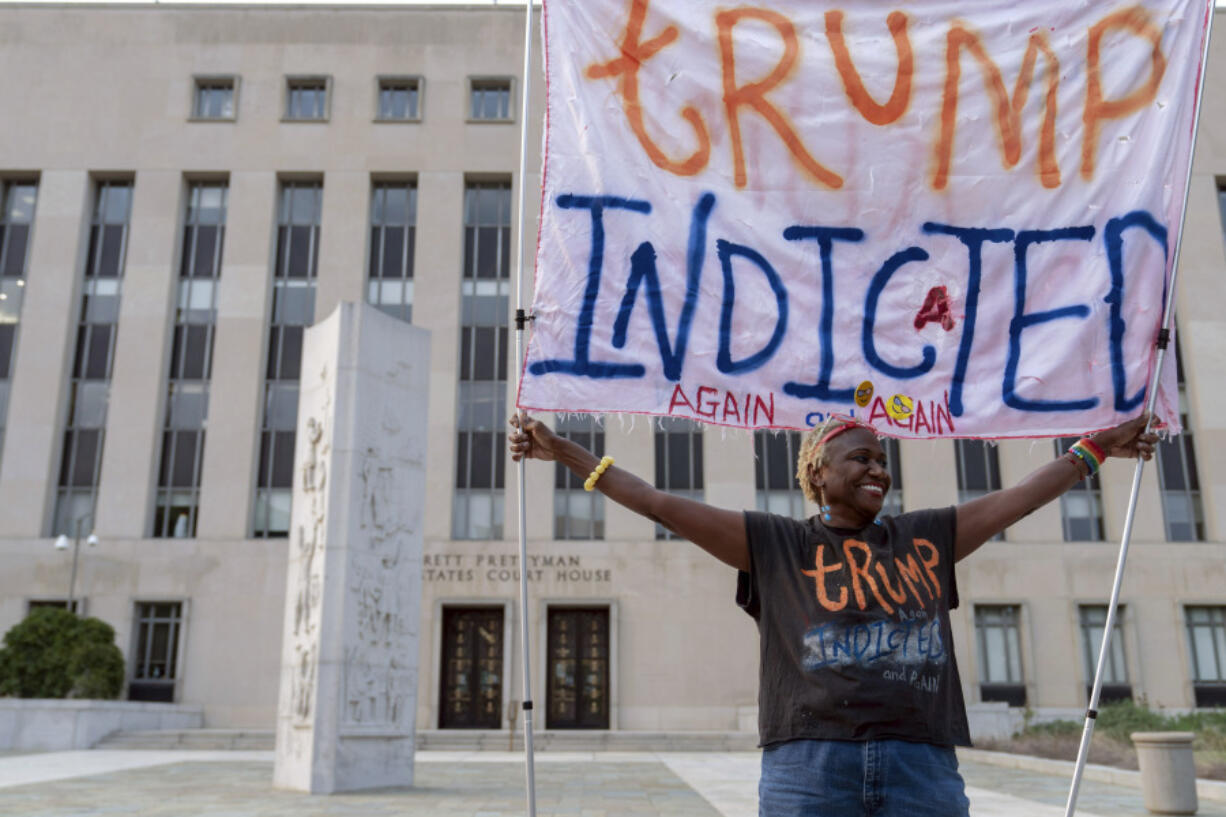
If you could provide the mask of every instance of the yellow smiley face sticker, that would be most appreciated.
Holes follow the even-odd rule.
[[[895,394],[886,402],[886,411],[892,419],[898,422],[905,422],[911,416],[913,409],[913,402],[911,398],[905,395],[899,394]]]
[[[856,390],[854,395],[855,403],[860,407],[866,407],[872,399],[874,388],[872,382],[866,380],[859,385]]]

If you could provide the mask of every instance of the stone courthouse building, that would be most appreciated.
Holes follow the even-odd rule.
[[[57,535],[97,532],[97,546],[82,544],[74,594],[79,608],[114,625],[127,660],[129,698],[202,705],[207,727],[273,728],[281,652],[299,359],[304,329],[345,300],[364,300],[432,332],[418,729],[505,729],[519,690],[518,571],[530,572],[534,694],[545,729],[732,731],[752,724],[757,688],[756,628],[735,603],[731,569],[537,462],[528,467],[530,563],[517,564],[515,474],[504,452],[506,415],[513,403],[514,200],[526,184],[535,236],[543,85],[534,84],[529,175],[517,178],[523,7],[212,6],[4,4],[0,16],[0,631],[40,604],[66,602],[73,552],[54,548]],[[1186,435],[1166,445],[1145,473],[1107,693],[1176,709],[1226,704],[1226,122],[1226,37],[1218,36],[1212,53],[1177,296]],[[1008,706],[1075,714],[1087,701],[1133,468],[1117,461],[1100,478],[1019,522],[957,569],[961,598],[953,629],[967,700],[985,711]],[[566,431],[647,479],[722,506],[806,511],[789,475],[795,438],[611,418],[603,427],[567,420]],[[1056,453],[1049,442],[907,442],[894,449],[895,509],[943,506],[1017,480]]]

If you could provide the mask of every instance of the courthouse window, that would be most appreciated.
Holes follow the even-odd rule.
[[[37,609],[50,608],[71,610],[71,612],[78,613],[82,612],[83,604],[83,600],[79,598],[74,598],[70,605],[68,599],[64,598],[56,598],[54,599],[45,598],[41,599],[29,599],[27,602],[27,615]]]
[[[1226,179],[1218,179],[1218,191],[1219,211],[1222,227],[1223,237],[1226,241]]]
[[[287,79],[286,92],[286,110],[285,119],[299,121],[326,120],[328,116],[328,94],[329,82],[327,77],[292,77]]]
[[[134,649],[129,661],[132,673],[129,685],[129,700],[173,702],[175,698],[175,684],[178,678],[178,658],[182,620],[182,602],[136,602]]]
[[[674,494],[701,501],[704,496],[703,455],[702,445],[703,435],[701,425],[691,420],[683,418],[660,418],[654,438],[655,456],[655,487]],[[656,523],[656,539],[670,540],[680,538],[665,526]]]
[[[253,531],[256,537],[279,537],[288,535],[290,510],[303,332],[313,322],[314,312],[323,185],[319,182],[283,182],[280,190],[272,308],[269,323],[262,426],[261,430]]]
[[[1107,661],[1104,667],[1103,683],[1100,692],[1100,703],[1131,699],[1132,695],[1126,663],[1126,653],[1121,623],[1126,609],[1121,605],[1117,609]],[[1080,605],[1079,618],[1082,639],[1087,696],[1089,700],[1098,663],[1108,610],[1107,605]]]
[[[904,512],[903,495],[903,480],[901,466],[900,440],[892,438],[882,438],[880,442],[887,458],[887,469],[891,477],[890,489],[884,500],[881,515],[896,516]]]
[[[554,518],[554,538],[566,540],[588,540],[604,538],[604,496],[598,490],[586,491],[584,485],[587,475],[576,475],[560,463],[555,463]],[[561,437],[575,442],[589,451],[598,458],[603,457],[605,452],[605,434],[594,416],[588,415],[561,417],[557,423],[556,433]]]
[[[465,240],[461,290],[461,314],[456,475],[452,531],[455,539],[497,539],[503,537],[508,338],[511,208],[511,188],[509,182],[471,182],[466,186],[464,208]]]
[[[414,282],[415,226],[417,210],[417,184],[410,182],[391,183],[376,183],[372,187],[370,256],[368,274],[368,301],[387,314],[407,322],[411,322]]]
[[[53,534],[74,534],[76,521],[93,517],[102,456],[109,390],[118,320],[131,206],[132,183],[124,181],[99,181],[96,186],[77,331],[73,367],[70,374],[68,415],[63,439]]]
[[[228,188],[225,183],[191,183],[184,218],[179,274],[178,297],[169,372],[167,376],[167,400],[163,425],[162,448],[153,529],[154,537],[192,537],[196,531],[217,306],[217,293],[225,231]]]
[[[9,394],[15,356],[16,337],[24,299],[29,238],[34,216],[37,186],[33,181],[0,181],[0,452],[2,452]]]
[[[760,430],[754,432],[756,506],[758,510],[795,518],[803,518],[805,513],[803,492],[796,478],[796,463],[802,437],[799,432],[779,432]]]
[[[416,121],[420,119],[421,79],[416,77],[381,77],[378,81],[378,102],[377,119],[381,121]]]
[[[1185,610],[1194,692],[1197,707],[1217,707],[1226,706],[1226,606],[1187,606]]]
[[[1200,541],[1204,539],[1203,510],[1198,478],[1195,449],[1188,410],[1188,400],[1180,346],[1178,341],[1173,348],[1177,373],[1179,409],[1183,432],[1179,435],[1160,441],[1157,447],[1157,461],[1167,539],[1171,541]]]
[[[201,77],[195,79],[195,91],[193,103],[193,118],[200,119],[234,120],[236,114],[236,80],[232,77]]]
[[[1078,482],[1062,496],[1060,501],[1064,541],[1079,541],[1101,541],[1103,537],[1101,486],[1099,475],[1097,474]],[[1068,437],[1054,440],[1055,456],[1062,456],[1080,438]]]
[[[489,121],[511,121],[511,78],[472,78],[470,82],[470,118],[474,120]]]
[[[975,605],[976,644],[980,678],[981,700],[985,702],[1004,702],[1011,706],[1021,707],[1026,705],[1026,692],[1022,670],[1020,628],[1020,607],[1016,605]]]
[[[955,445],[957,482],[959,503],[964,503],[1001,488],[998,455],[997,448],[981,440],[956,440]],[[1004,540],[1003,532],[994,538],[998,540]]]

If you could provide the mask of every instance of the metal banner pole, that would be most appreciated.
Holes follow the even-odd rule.
[[[1075,769],[1066,806],[1065,817],[1073,817],[1097,715],[1105,667],[1108,659],[1115,620],[1140,489],[1145,460],[1138,456],[1134,473],[1104,630]],[[1149,431],[1152,424],[1158,384],[1167,353],[1173,319],[1178,267],[1183,235],[1181,223],[1173,254],[1172,275],[1157,343],[1158,354],[1148,387],[1145,410],[1150,414],[1145,431]],[[1192,173],[1192,164],[1198,132],[1211,37],[1214,0],[1208,0],[1208,19],[1201,63],[1193,125],[1193,136],[1184,188],[1182,218],[1186,220]]]
[[[525,248],[524,243],[527,188],[526,182],[528,130],[530,108],[533,0],[525,0],[525,9],[521,106],[521,138],[517,179],[518,187],[517,221],[516,322],[516,394],[523,369],[525,356],[524,335],[527,319],[523,306],[523,283]],[[526,460],[521,458],[517,464],[518,486],[518,530],[520,601],[519,610],[522,662],[525,767],[528,817],[536,817],[533,733],[533,709],[530,662],[529,615],[527,577],[526,514],[527,509],[525,480]],[[521,421],[527,415],[521,414]]]

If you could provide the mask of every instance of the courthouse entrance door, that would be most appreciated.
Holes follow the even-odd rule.
[[[501,728],[504,612],[502,607],[444,607],[439,727],[446,729],[497,729]]]
[[[609,608],[597,608],[551,608],[548,613],[547,662],[547,706],[546,729],[609,729]]]

